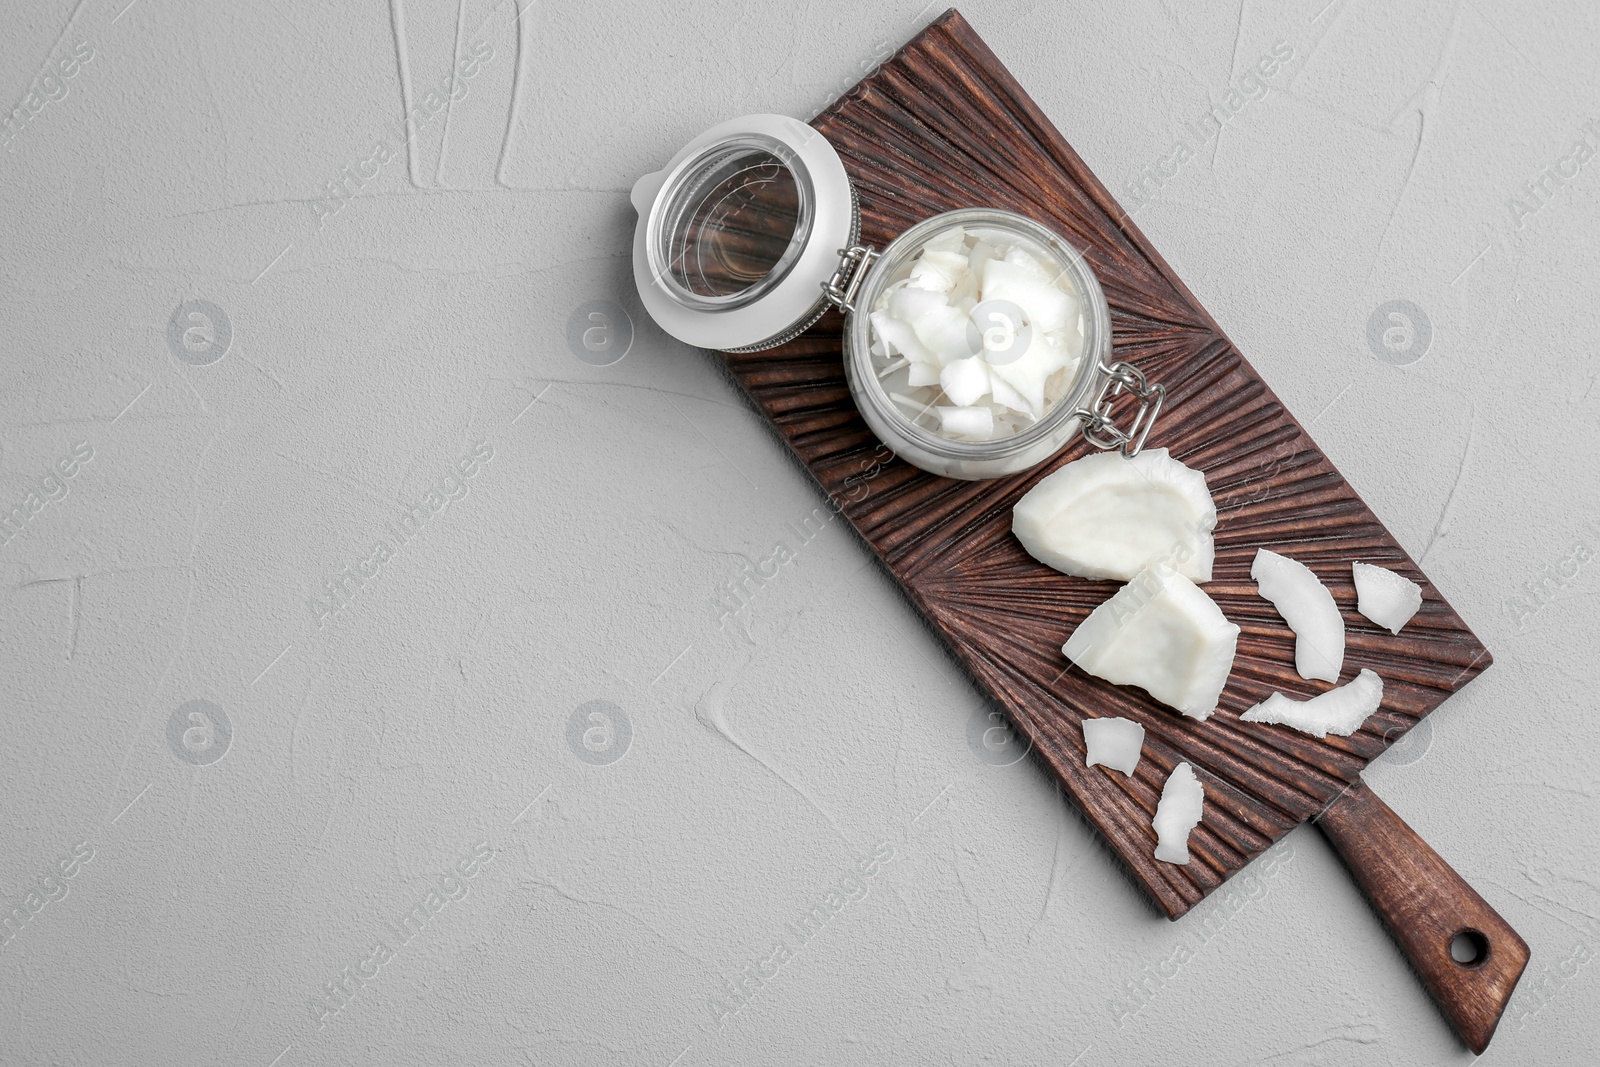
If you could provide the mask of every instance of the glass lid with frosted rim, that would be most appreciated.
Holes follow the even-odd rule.
[[[634,277],[645,308],[668,333],[695,346],[725,350],[760,349],[781,343],[812,324],[828,306],[824,288],[840,269],[840,253],[856,243],[858,219],[848,177],[834,148],[810,126],[782,115],[751,115],[716,126],[685,146],[664,169],[639,179],[631,194],[639,216],[634,245]]]

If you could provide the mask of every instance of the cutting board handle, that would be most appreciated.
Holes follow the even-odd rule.
[[[1497,912],[1359,778],[1315,820],[1340,855],[1429,992],[1468,1047],[1479,1055],[1485,1050],[1531,954],[1526,943]],[[1457,962],[1451,946],[1460,937],[1456,954],[1469,956],[1469,962]]]

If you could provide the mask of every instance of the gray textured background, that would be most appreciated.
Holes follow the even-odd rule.
[[[0,554],[0,896],[26,914],[0,952],[0,1063],[507,1064],[1003,1063],[1436,1064],[1468,1061],[1328,847],[1307,827],[1178,925],[1161,920],[1038,769],[980,744],[985,707],[840,521],[799,544],[820,495],[706,356],[663,338],[629,296],[630,183],[707,125],[747,110],[810,116],[941,10],[906,2],[604,7],[496,0],[194,5],[173,0],[62,0],[0,10],[0,234],[0,506],[29,516]],[[1498,664],[1368,772],[1376,789],[1526,935],[1535,957],[1486,1063],[1593,1063],[1600,945],[1596,684],[1596,224],[1600,141],[1599,17],[1594,6],[1344,0],[1202,5],[1112,1],[1030,5],[972,2],[963,11],[1497,656]],[[1294,58],[1175,174],[1169,160],[1185,128],[1280,41]],[[457,495],[340,601],[325,591],[434,486]],[[796,552],[742,612],[722,619],[717,590],[784,544]],[[404,944],[389,927],[433,890],[436,914]],[[837,913],[803,944],[790,926],[833,892]],[[428,117],[456,55],[475,57],[447,109]],[[1147,165],[1170,173],[1141,206],[1126,191]],[[406,152],[393,127],[407,105],[421,109]],[[1372,317],[1389,300],[1412,301],[1408,321]]]

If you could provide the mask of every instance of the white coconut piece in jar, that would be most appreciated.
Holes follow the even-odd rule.
[[[918,319],[934,308],[949,306],[945,294],[932,290],[912,287],[908,285],[899,285],[889,290],[884,310],[892,317],[900,320],[914,327]]]
[[[1357,592],[1359,613],[1371,621],[1397,635],[1419,610],[1423,599],[1422,587],[1415,582],[1384,567],[1354,561],[1352,565],[1354,583]]]
[[[1139,686],[1159,701],[1193,718],[1204,720],[1214,711],[1232,668],[1240,627],[1229,622],[1209,596],[1168,564],[1156,561],[1091,613],[1063,645],[1064,655],[1089,673],[1115,684]]]
[[[922,246],[924,251],[959,252],[966,252],[966,230],[960,226],[955,226],[934,235],[926,240]]]
[[[965,251],[944,251],[936,249],[929,249],[924,244],[924,249],[911,270],[908,283],[910,287],[934,290],[941,293],[947,293],[957,284],[968,269],[968,261]]]
[[[969,269],[977,278],[981,279],[984,265],[992,259],[1002,258],[1004,253],[1003,248],[987,240],[975,237],[969,253]]]
[[[990,388],[991,396],[996,403],[1031,420],[1033,416],[1029,403],[1003,378],[993,373],[991,367]]]
[[[1329,732],[1343,737],[1353,734],[1382,703],[1383,683],[1381,677],[1369,669],[1362,669],[1356,677],[1346,684],[1304,701],[1298,701],[1276,692],[1241,715],[1243,721],[1285,725],[1314,736],[1325,737]]]
[[[1073,362],[1064,346],[1051,341],[1047,335],[1034,332],[1027,341],[1027,347],[1019,354],[1009,347],[1001,354],[992,354],[985,348],[985,359],[991,366],[992,375],[1006,381],[1026,400],[1029,412],[1035,417],[1042,417],[1045,407],[1045,395],[1051,374]]]
[[[871,312],[870,319],[873,327],[891,355],[902,355],[914,362],[926,363],[936,367],[942,365],[942,361],[922,343],[910,323],[895,317],[885,310]]]
[[[990,367],[979,357],[973,356],[946,364],[940,372],[939,383],[946,396],[957,406],[970,407],[991,392]]]
[[[1154,855],[1157,860],[1182,865],[1189,863],[1188,837],[1191,831],[1203,819],[1204,789],[1189,763],[1183,762],[1176,766],[1165,782],[1153,821],[1158,840]]]
[[[1036,330],[1047,332],[1064,328],[1076,308],[1076,298],[1053,284],[1035,259],[1014,249],[1004,260],[991,260],[983,266],[982,293],[985,300],[1007,300],[1021,307]]]
[[[932,290],[902,286],[891,292],[884,310],[889,317],[909,326],[921,350],[906,353],[910,358],[919,359],[939,365],[970,355],[967,334],[967,314],[950,304],[944,294]],[[886,339],[894,340],[885,334]]]
[[[971,355],[967,334],[968,314],[962,309],[943,302],[942,297],[939,303],[930,306],[914,321],[913,328],[924,345],[939,360],[945,364],[963,359]]]
[[[988,441],[994,434],[994,418],[992,410],[986,407],[965,407],[937,406],[935,412],[940,420],[940,431],[949,436]]]
[[[1196,582],[1211,581],[1214,555],[1213,531],[1218,517],[1203,474],[1170,457],[1166,449],[1146,449],[1130,460],[1115,452],[1093,454],[1068,463],[1040,481],[1014,505],[1012,530],[1031,556],[1062,573],[1088,578],[1128,580],[1158,559],[1168,562],[1184,577]]]
[[[1336,682],[1341,671],[1345,645],[1345,636],[1343,620],[1331,594],[1310,568],[1296,560],[1261,547],[1253,560],[1251,576],[1257,582],[1259,595],[1270,601],[1296,635],[1295,653],[1296,669],[1303,678]]]
[[[930,237],[884,288],[869,313],[871,360],[880,379],[905,367],[906,375],[895,379],[896,389],[917,410],[931,412],[937,407],[987,408],[992,424],[989,440],[1008,437],[1032,427],[1067,396],[1083,358],[1085,323],[1080,295],[1043,246],[1005,232],[955,228]],[[995,350],[993,337],[981,331],[972,317],[980,302],[1005,299],[1021,309],[1023,320]],[[957,440],[981,439],[951,428],[976,426],[978,417],[938,421],[938,432]],[[1020,350],[1015,330],[1022,330]]]
[[[1133,774],[1141,757],[1145,731],[1142,725],[1122,717],[1085,718],[1082,725],[1086,746],[1086,767],[1102,765],[1129,775]]]

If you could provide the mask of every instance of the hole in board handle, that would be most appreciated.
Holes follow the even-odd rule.
[[[1449,945],[1450,958],[1458,965],[1467,968],[1478,968],[1489,958],[1490,946],[1487,938],[1480,932],[1471,928],[1461,930],[1454,936]]]

